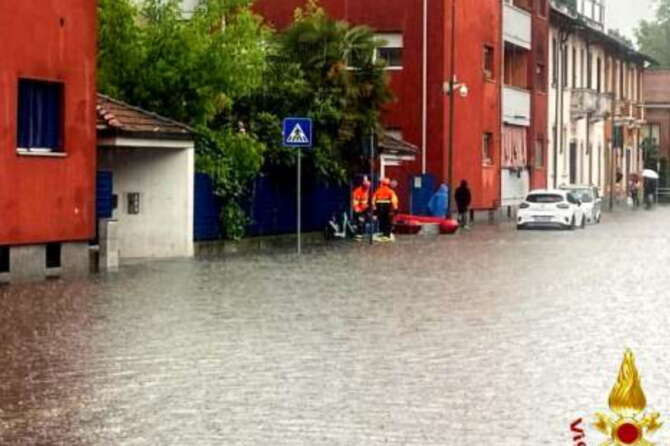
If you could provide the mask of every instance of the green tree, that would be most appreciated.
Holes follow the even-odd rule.
[[[670,45],[667,44],[670,42],[670,0],[657,0],[655,18],[651,20],[643,20],[635,30],[635,34],[640,51],[654,58],[662,68],[670,68]]]
[[[278,125],[282,116],[310,116],[315,122],[315,147],[307,160],[321,178],[342,182],[362,164],[361,139],[372,131],[381,132],[380,115],[383,106],[393,98],[386,75],[384,62],[373,57],[381,43],[370,28],[352,25],[331,18],[313,1],[304,8],[296,11],[294,23],[277,37],[269,48],[270,54],[263,87],[238,103],[237,112],[242,120],[250,121],[250,130],[268,146],[267,160],[274,166],[288,166],[294,163],[296,154],[281,147],[281,130]]]
[[[190,19],[185,20],[177,0],[145,0],[136,6],[131,0],[99,0],[99,42],[98,85],[100,91],[188,124],[197,129],[197,168],[210,174],[214,180],[217,192],[224,200],[224,236],[238,238],[246,221],[241,210],[242,189],[257,175],[262,164],[263,146],[255,138],[239,133],[237,123],[226,119],[236,99],[258,89],[265,69],[266,45],[271,35],[249,8],[250,0],[203,0]]]

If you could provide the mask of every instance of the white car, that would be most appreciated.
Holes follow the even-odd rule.
[[[517,215],[517,229],[523,229],[537,227],[551,227],[558,228],[573,229],[577,227],[585,228],[586,218],[582,208],[582,203],[572,192],[564,190],[535,190],[530,192],[520,206]]]
[[[582,202],[582,209],[586,217],[587,223],[592,224],[600,223],[602,214],[602,199],[596,186],[572,185],[564,185],[559,188],[571,192],[572,192],[574,196]]]

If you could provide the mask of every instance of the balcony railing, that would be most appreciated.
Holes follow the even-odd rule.
[[[529,50],[532,48],[532,22],[530,13],[522,9],[516,7],[510,2],[505,2],[504,6],[503,29],[505,40],[516,45]]]
[[[596,90],[583,88],[581,89],[572,89],[570,107],[572,119],[578,119],[585,118],[588,114],[591,119],[603,119],[611,114],[612,104],[612,95],[605,93],[601,93]]]
[[[529,91],[515,87],[505,86],[503,90],[503,121],[509,124],[523,126],[530,126],[531,106],[531,95]]]
[[[642,105],[629,100],[617,100],[615,106],[615,121],[620,124],[626,124],[630,126],[639,126],[644,124],[646,118],[644,108]]]

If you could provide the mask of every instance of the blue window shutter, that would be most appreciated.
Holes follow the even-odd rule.
[[[62,120],[61,119],[62,93],[62,86],[56,83],[26,80],[19,80],[18,145],[22,148],[41,148],[58,149],[60,145]]]

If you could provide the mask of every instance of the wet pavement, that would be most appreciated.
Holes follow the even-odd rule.
[[[403,238],[398,243],[373,246],[346,244],[312,250],[299,261],[291,255],[243,257],[225,261],[178,261],[126,266],[120,273],[77,282],[62,281],[0,288],[0,445],[569,445],[571,420],[604,409],[626,346],[634,349],[648,403],[670,421],[670,310],[668,306],[670,282],[670,208],[655,211],[606,215],[602,225],[572,232],[534,231],[516,233],[510,225],[477,225],[472,232],[439,238]],[[670,423],[654,437],[660,442],[670,442]],[[586,444],[598,445],[605,439],[589,431]]]

